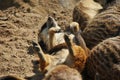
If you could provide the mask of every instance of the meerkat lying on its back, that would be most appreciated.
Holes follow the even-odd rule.
[[[40,60],[40,68],[42,72],[49,72],[49,70],[50,70],[55,66],[59,65],[60,64],[64,64],[68,65],[68,66],[76,69],[80,72],[83,72],[81,71],[85,68],[84,67],[88,53],[87,48],[86,50],[86,46],[83,39],[81,38],[83,37],[79,37],[81,36],[77,34],[77,35],[73,37],[73,36],[65,34],[64,36],[65,42],[64,44],[65,48],[63,48],[55,52],[55,54],[51,55],[50,54],[46,54],[42,51],[41,46],[36,45],[34,46],[33,47],[34,52],[37,53],[40,59],[39,62]],[[62,45],[58,45],[58,47],[60,46]]]

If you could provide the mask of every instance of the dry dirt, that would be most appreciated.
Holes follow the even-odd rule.
[[[38,80],[37,78],[40,74],[38,69],[34,62],[37,58],[33,53],[32,55],[32,50],[30,50],[31,42],[33,41],[37,41],[37,37],[38,31],[42,25],[43,25],[46,20],[48,16],[48,15],[52,16],[57,20],[59,25],[63,28],[69,24],[72,20],[72,12],[74,5],[80,0],[0,0],[0,76],[5,75],[14,75],[22,78],[27,77],[31,77],[31,80]]]

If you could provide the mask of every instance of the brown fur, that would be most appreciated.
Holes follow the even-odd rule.
[[[47,73],[45,77],[43,77],[45,78],[41,80],[83,80],[82,79],[82,77],[80,73],[75,69],[69,67],[65,65],[58,65],[56,66],[52,69],[51,70],[49,73]],[[9,75],[11,76],[6,76],[0,77],[0,80],[23,80],[25,79],[16,78],[18,77],[14,76]],[[42,79],[38,79],[40,80]]]
[[[81,34],[85,41],[87,45],[87,47],[91,49],[95,46],[100,42],[103,40],[107,39],[108,38],[113,37],[118,35],[120,31],[120,4],[114,4],[114,5],[109,7],[104,11],[100,13],[93,19],[92,20],[84,30],[82,34],[81,32]]]
[[[39,34],[39,39],[42,40],[43,40],[43,41],[49,48],[48,54],[46,54],[42,51],[42,47],[44,46],[37,46],[37,47],[39,50],[35,52],[39,55],[41,63],[40,61],[40,67],[43,72],[46,71],[44,72],[48,71],[48,73],[50,69],[55,66],[59,64],[63,64],[64,63],[69,66],[71,67],[75,67],[76,68],[81,72],[83,69],[85,62],[86,57],[85,56],[86,53],[85,53],[84,49],[80,48],[81,46],[79,45],[78,47],[77,44],[74,46],[72,46],[74,50],[75,53],[73,54],[75,54],[73,58],[73,55],[72,57],[70,56],[68,48],[66,44],[65,45],[64,36],[65,32],[56,32],[60,29],[59,27],[54,19],[55,18],[49,17],[47,22],[45,23],[49,25],[44,25],[41,30]],[[72,22],[70,25],[70,29],[74,29],[65,33],[69,34],[69,37],[72,42],[73,45],[75,43],[74,40],[75,35],[74,35],[78,30],[79,32],[79,24],[75,22]],[[76,62],[74,65],[75,60]],[[76,51],[77,49],[78,51],[78,52]],[[45,58],[44,59],[44,60],[41,59]],[[82,40],[81,43],[83,42]],[[79,61],[80,59],[80,63]],[[56,25],[53,25],[54,24]]]
[[[38,55],[39,55],[40,59],[40,70],[41,68],[42,72],[44,72],[48,71],[49,73],[50,69],[51,69],[55,66],[57,66],[59,64],[65,64],[69,66],[70,67],[76,68],[76,69],[80,71],[78,72],[82,72],[83,69],[86,61],[87,55],[85,54],[87,54],[85,50],[83,50],[85,49],[81,47],[81,45],[77,45],[75,41],[74,43],[74,39],[73,35],[69,35],[69,39],[71,42],[69,43],[73,45],[70,46],[65,44],[66,43],[60,44],[57,45],[59,46],[56,46],[50,51],[52,55],[48,54],[45,54],[42,50],[40,46],[37,45],[34,47],[38,49],[35,50]],[[68,47],[71,47],[73,51],[73,55],[71,55],[71,53],[69,51]],[[80,43],[84,43],[83,42],[82,40],[78,40],[80,41]],[[40,58],[44,58],[44,60],[43,60]],[[65,42],[67,42],[66,40]],[[83,45],[83,46],[85,45],[81,44]],[[68,39],[68,36],[67,37]]]
[[[80,26],[81,30],[85,30],[84,29],[92,18],[98,13],[99,13],[99,12],[102,8],[102,6],[101,5],[97,3],[92,0],[81,0],[75,7],[73,11],[73,21],[78,22]]]
[[[41,58],[40,61],[40,69],[44,72],[48,71],[49,73],[49,70],[53,68],[53,67],[58,65],[59,64],[65,64],[71,67],[76,69],[80,72],[83,72],[81,71],[85,68],[84,67],[86,60],[87,57],[84,49],[72,42],[72,47],[71,45],[74,55],[75,56],[70,56],[72,55],[68,52],[67,51],[68,55],[67,56],[69,57],[66,57],[64,62],[61,62],[62,59],[61,56],[64,56],[66,53],[63,52],[64,53],[58,53],[63,51],[61,50],[64,50],[62,49],[68,50],[68,46],[64,43],[65,44],[61,44],[57,46],[50,51],[52,54],[52,55],[47,54],[43,53],[42,52],[40,48],[40,52],[36,52],[38,53],[42,53],[45,58],[46,62],[41,62]],[[60,59],[60,63],[59,61]]]
[[[87,60],[85,72],[84,74],[89,76],[89,79],[85,79],[88,80],[94,80],[93,78],[95,77],[95,73],[98,72],[100,75],[100,79],[103,80],[120,80],[120,36],[115,37],[111,38],[105,40],[96,46],[91,50],[91,54],[89,56]]]
[[[79,47],[75,41],[75,35],[74,35],[78,30],[79,32],[79,24],[75,22],[72,22],[70,25],[70,29],[74,29],[65,33],[69,34],[69,37],[72,42],[71,44],[76,44],[71,46],[73,50],[74,54],[74,56],[70,56],[72,55],[69,53],[68,47],[65,43],[64,36],[65,32],[56,32],[60,29],[59,27],[54,19],[55,18],[49,17],[47,22],[45,23],[48,24],[48,25],[42,27],[42,28],[39,34],[39,39],[44,41],[43,42],[50,48],[48,49],[48,54],[45,54],[42,50],[41,48],[44,46],[37,46],[37,47],[39,50],[35,52],[39,55],[41,63],[40,61],[40,67],[41,71],[45,72],[48,71],[59,64],[65,64],[69,66],[69,67],[73,67],[79,70],[79,72],[83,72],[81,71],[83,70],[86,59],[86,51],[81,46],[80,44]],[[83,40],[80,40],[80,42],[83,46]],[[54,24],[56,25],[53,25]]]
[[[81,72],[82,72],[83,68],[84,69],[87,57],[85,51],[79,46],[74,45],[72,46],[73,50],[74,56],[73,60],[74,62],[72,66],[74,68]]]
[[[119,3],[119,1],[115,0],[80,0],[80,1],[75,7],[73,11],[73,21],[78,22],[80,26],[81,30],[84,30],[92,19],[98,14],[101,12],[103,12],[107,7],[112,5],[116,3]]]
[[[78,71],[69,67],[65,65],[60,65],[56,66],[50,73],[48,73],[44,80],[82,80],[82,78]]]

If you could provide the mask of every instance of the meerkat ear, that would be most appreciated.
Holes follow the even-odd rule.
[[[80,46],[87,52],[89,52],[86,50],[88,50],[85,42],[81,35],[81,31],[78,31],[75,35],[76,44]]]

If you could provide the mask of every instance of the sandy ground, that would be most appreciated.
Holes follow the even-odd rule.
[[[31,80],[38,80],[36,76],[39,76],[40,73],[37,66],[34,61],[38,58],[33,54],[31,48],[30,50],[31,42],[33,41],[37,41],[37,37],[38,31],[42,25],[43,25],[46,20],[48,16],[48,15],[52,16],[57,20],[59,25],[63,28],[69,24],[72,20],[72,11],[74,6],[78,0],[0,0],[0,76],[5,75],[14,75],[22,78],[27,77],[31,77]]]

